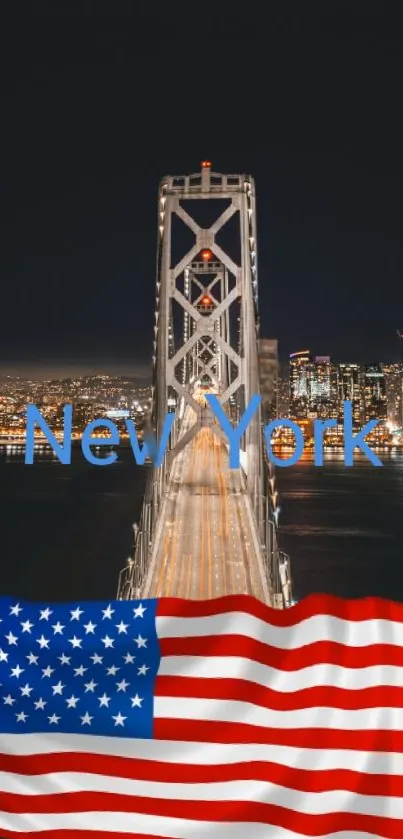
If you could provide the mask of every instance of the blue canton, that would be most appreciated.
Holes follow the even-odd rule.
[[[156,600],[100,602],[83,602],[79,604],[37,604],[0,598],[0,733],[54,732],[108,736],[148,738],[153,737],[153,715],[154,687],[160,661],[160,652],[156,629]]]

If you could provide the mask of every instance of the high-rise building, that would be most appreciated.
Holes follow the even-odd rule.
[[[264,422],[267,423],[277,418],[278,414],[278,375],[279,371],[278,352],[278,342],[274,339],[260,339],[258,346],[260,390],[261,396]]]
[[[361,424],[362,406],[361,381],[362,381],[361,368],[358,364],[344,363],[337,363],[337,418],[340,425],[343,421],[343,404],[346,400],[352,403],[353,426],[358,428]]]
[[[311,358],[309,350],[304,350],[290,355],[289,363],[290,381],[290,415],[295,419],[307,419],[308,415],[309,392],[308,387],[308,375],[310,367]]]
[[[279,418],[288,418],[290,415],[290,385],[288,364],[285,369],[280,366],[277,384],[277,412]]]
[[[308,403],[308,416],[311,418],[329,418],[331,415],[330,409],[331,397],[331,365],[329,356],[315,357],[314,361],[307,365]]]
[[[387,408],[386,385],[385,375],[380,364],[373,364],[364,366],[363,387],[363,418],[365,422],[375,419],[381,421],[380,425],[385,425],[387,418]]]
[[[403,428],[403,363],[393,363],[395,364],[381,365],[385,376],[387,404],[387,412],[388,420],[392,426],[399,428]]]
[[[312,360],[308,350],[290,356],[290,415],[296,419],[338,418],[338,406],[337,365],[332,364],[329,356],[317,356]]]

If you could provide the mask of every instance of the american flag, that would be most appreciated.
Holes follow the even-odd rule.
[[[330,837],[334,839],[403,838],[403,605],[370,598],[354,602],[313,595],[286,611],[276,611],[247,596],[235,596],[201,603],[174,599],[56,604],[0,600],[0,837],[37,836],[48,839],[151,837],[163,839],[295,839],[299,837]]]

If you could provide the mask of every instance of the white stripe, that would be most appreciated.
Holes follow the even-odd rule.
[[[154,701],[154,718],[211,721],[233,722],[279,729],[300,728],[315,728],[377,731],[383,729],[390,731],[403,730],[403,708],[374,708],[355,710],[346,710],[329,707],[314,707],[288,711],[277,711],[254,705],[245,701],[232,700],[200,699],[157,696]]]
[[[337,687],[348,690],[358,690],[378,686],[403,687],[403,667],[387,666],[380,665],[357,669],[328,664],[317,664],[294,672],[276,669],[247,658],[235,657],[167,656],[161,659],[158,675],[218,679],[223,678],[240,679],[268,687],[277,692],[296,692],[304,689],[321,686]]]
[[[25,834],[47,830],[63,830],[94,831],[97,835],[104,832],[143,834],[150,836],[162,836],[167,839],[243,839],[248,836],[258,839],[307,839],[306,835],[267,824],[242,822],[221,823],[211,822],[202,822],[185,819],[161,817],[139,814],[108,812],[98,812],[47,814],[27,814],[23,816],[9,813],[0,813],[0,829],[19,832]],[[351,830],[328,834],[325,839],[373,839],[367,832]],[[239,818],[239,807],[237,813]]]
[[[72,752],[160,761],[166,764],[193,764],[199,766],[221,765],[256,761],[277,763],[285,766],[311,770],[347,769],[361,773],[403,775],[403,754],[332,749],[301,749],[294,747],[259,744],[225,744],[148,740],[99,737],[87,735],[56,735],[47,733],[42,735],[31,734],[21,735],[0,735],[0,751],[12,755],[24,755]]]
[[[375,619],[353,622],[326,615],[317,615],[306,619],[291,627],[278,627],[244,612],[232,612],[230,613],[198,618],[156,617],[157,634],[159,638],[205,637],[209,636],[235,634],[246,636],[281,649],[297,649],[302,646],[320,641],[332,641],[352,647],[366,647],[372,644],[389,644],[401,647],[403,641],[403,625],[397,622]]]
[[[328,813],[337,812],[393,818],[403,818],[403,797],[397,797],[364,795],[343,790],[334,790],[316,793],[301,791],[259,780],[243,780],[224,782],[190,783],[172,783],[148,781],[142,781],[91,774],[58,772],[50,775],[28,776],[0,773],[0,792],[10,794],[34,796],[81,792],[108,793],[141,797],[166,801],[175,800],[183,801],[214,802],[230,801],[236,803],[242,801],[274,805],[308,815],[322,815]]]

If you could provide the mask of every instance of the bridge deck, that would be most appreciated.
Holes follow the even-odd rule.
[[[163,523],[153,553],[145,594],[150,597],[180,597],[192,599],[209,599],[228,594],[248,593],[261,600],[268,600],[254,519],[251,512],[241,470],[229,469],[227,449],[210,428],[202,428],[188,445],[177,456],[173,464]],[[188,407],[183,427],[184,434],[194,421],[196,414]]]

